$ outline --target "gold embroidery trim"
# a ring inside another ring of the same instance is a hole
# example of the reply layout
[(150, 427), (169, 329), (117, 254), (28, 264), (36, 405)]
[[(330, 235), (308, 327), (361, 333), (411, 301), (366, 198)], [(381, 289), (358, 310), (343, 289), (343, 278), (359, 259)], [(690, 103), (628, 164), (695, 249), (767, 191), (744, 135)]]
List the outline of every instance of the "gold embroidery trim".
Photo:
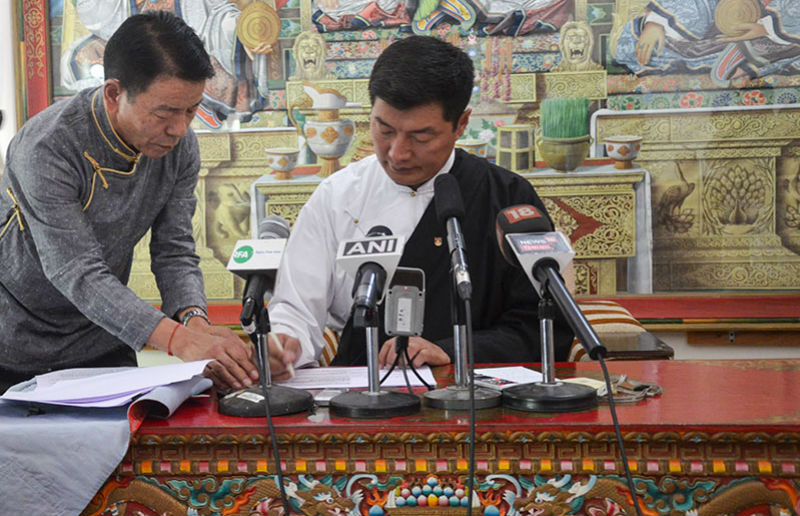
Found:
[(20, 230), (20, 231), (24, 231), (25, 227), (22, 221), (21, 213), (18, 202), (16, 198), (13, 193), (9, 187), (6, 191), (12, 200), (13, 204), (12, 209), (14, 213), (8, 220), (0, 233), (0, 238), (4, 235), (10, 226), (12, 222), (16, 217)]
[(93, 95), (91, 103), (91, 112), (97, 128), (103, 138), (108, 145), (114, 152), (130, 162), (138, 161), (140, 153), (137, 153), (127, 145), (117, 133), (111, 123), (110, 119), (108, 119), (109, 125), (110, 128), (117, 140), (128, 152), (126, 153), (115, 146), (108, 138), (100, 125), (95, 109), (95, 102), (97, 97), (101, 90), (98, 89)]
[(130, 176), (134, 174), (142, 154), (137, 154), (133, 162), (133, 168), (129, 171), (122, 171), (106, 167), (101, 167), (99, 163), (86, 151), (84, 151), (83, 155), (91, 164), (94, 170), (91, 185), (89, 198), (83, 207), (83, 211), (87, 210), (93, 199), (97, 177), (99, 177), (104, 189), (108, 189), (108, 181), (102, 172), (107, 172), (124, 176)]

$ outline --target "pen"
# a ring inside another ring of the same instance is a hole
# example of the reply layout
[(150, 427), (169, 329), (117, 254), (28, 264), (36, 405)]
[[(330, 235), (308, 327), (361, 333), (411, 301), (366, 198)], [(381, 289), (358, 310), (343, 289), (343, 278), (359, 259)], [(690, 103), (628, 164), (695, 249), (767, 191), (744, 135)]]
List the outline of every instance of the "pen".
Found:
[[(269, 331), (268, 337), (272, 340), (279, 351), (281, 352), (285, 351), (281, 343), (273, 333)], [(293, 366), (290, 362), (287, 366), (287, 369), (291, 378), (295, 377), (295, 371)]]

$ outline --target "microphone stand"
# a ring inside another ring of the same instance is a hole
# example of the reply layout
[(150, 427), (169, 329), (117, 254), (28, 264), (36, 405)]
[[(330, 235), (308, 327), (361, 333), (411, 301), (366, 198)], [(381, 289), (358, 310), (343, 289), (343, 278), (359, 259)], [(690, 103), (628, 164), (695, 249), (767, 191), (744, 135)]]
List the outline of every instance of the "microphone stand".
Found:
[(419, 397), (409, 393), (380, 390), (379, 348), (377, 309), (362, 307), (357, 307), (353, 319), (353, 328), (364, 327), (366, 334), (368, 381), (368, 391), (347, 391), (336, 396), (331, 399), (329, 405), (332, 414), (344, 417), (357, 418), (384, 418), (408, 415), (418, 412), (421, 407)]
[[(266, 409), (271, 414), (276, 416), (291, 414), (309, 410), (313, 405), (313, 396), (309, 392), (295, 388), (272, 384), (269, 364), (268, 337), (270, 326), (267, 310), (263, 303), (254, 303), (249, 298), (243, 307), (241, 319), (243, 327), (248, 334), (256, 349), (259, 371), (260, 385), (255, 385), (237, 392), (234, 396), (226, 396), (219, 400), (219, 412), (223, 414), (241, 417), (259, 417), (264, 415)], [(253, 323), (255, 327), (252, 333)]]
[[(441, 388), (426, 392), (424, 396), (428, 406), (447, 410), (470, 410), (470, 403), (468, 365), (472, 365), (467, 359), (467, 354), (472, 342), (468, 341), (468, 336), (472, 332), (467, 332), (466, 323), (466, 304), (456, 293), (456, 280), (453, 276), (453, 287), (450, 292), (451, 302), (451, 318), (453, 322), (454, 346), (454, 384)], [(474, 391), (475, 408), (479, 409), (495, 407), (500, 405), (502, 401), (501, 392), (483, 387), (475, 386)]]
[(504, 406), (519, 410), (533, 412), (569, 412), (590, 409), (598, 406), (597, 394), (595, 389), (587, 386), (571, 383), (562, 382), (555, 379), (553, 321), (557, 309), (547, 288), (543, 288), (542, 293), (538, 306), (538, 314), (540, 322), (540, 330), (542, 369), (543, 381), (519, 385), (507, 388), (502, 391), (502, 399)]

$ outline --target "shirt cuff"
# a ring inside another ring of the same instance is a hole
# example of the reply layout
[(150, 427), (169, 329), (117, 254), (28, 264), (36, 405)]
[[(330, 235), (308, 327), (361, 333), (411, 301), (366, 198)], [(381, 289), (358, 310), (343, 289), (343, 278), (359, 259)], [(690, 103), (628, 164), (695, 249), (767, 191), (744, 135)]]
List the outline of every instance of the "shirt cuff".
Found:
[(646, 23), (652, 22), (662, 26), (664, 29), (666, 36), (672, 39), (683, 41), (686, 39), (681, 34), (676, 31), (669, 25), (668, 20), (664, 17), (654, 12), (651, 12), (646, 15), (645, 22)]
[(118, 336), (119, 339), (126, 343), (136, 351), (141, 351), (144, 347), (158, 324), (166, 315), (152, 306), (151, 309), (129, 319)]
[(279, 334), (285, 334), (300, 341), (301, 355), (294, 367), (302, 367), (316, 362), (316, 351), (308, 334), (286, 325), (282, 324), (274, 324), (271, 329), (272, 333)]

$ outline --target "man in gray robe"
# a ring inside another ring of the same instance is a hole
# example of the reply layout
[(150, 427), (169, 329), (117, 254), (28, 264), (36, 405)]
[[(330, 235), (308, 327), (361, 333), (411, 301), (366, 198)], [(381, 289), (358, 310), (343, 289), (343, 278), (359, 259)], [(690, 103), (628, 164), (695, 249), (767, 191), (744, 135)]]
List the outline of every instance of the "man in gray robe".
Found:
[[(202, 277), (192, 234), (192, 217), (196, 203), (194, 192), (200, 166), (197, 138), (188, 127), (201, 101), (206, 80), (215, 73), (200, 39), (181, 19), (163, 11), (129, 17), (108, 41), (104, 56), (106, 80), (103, 85), (57, 103), (27, 121), (9, 145), (6, 167), (0, 183), (0, 344), (0, 393), (15, 383), (47, 371), (73, 367), (135, 365), (135, 353), (147, 344), (185, 360), (214, 359), (207, 371), (219, 388), (236, 388), (252, 384), (258, 377), (251, 348), (228, 329), (213, 327), (208, 322)], [(151, 265), (162, 297), (161, 311), (139, 298), (127, 286), (135, 244), (151, 229)]]

